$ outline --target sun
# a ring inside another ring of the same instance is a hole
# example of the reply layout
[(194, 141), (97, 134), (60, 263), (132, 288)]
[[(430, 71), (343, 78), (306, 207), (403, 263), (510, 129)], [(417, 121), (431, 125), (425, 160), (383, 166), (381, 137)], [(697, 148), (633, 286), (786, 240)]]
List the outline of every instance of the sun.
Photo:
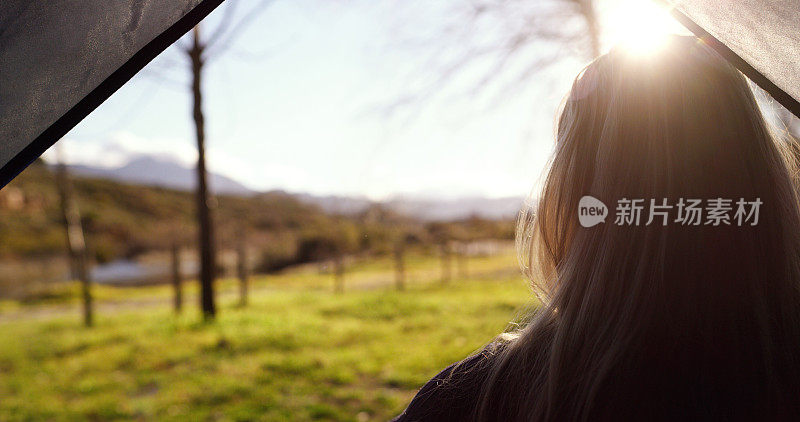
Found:
[(620, 45), (638, 54), (647, 54), (657, 50), (663, 43), (669, 34), (684, 34), (688, 32), (669, 14), (667, 9), (657, 4), (652, 0), (609, 0), (601, 14), (603, 21), (603, 43), (608, 47)]

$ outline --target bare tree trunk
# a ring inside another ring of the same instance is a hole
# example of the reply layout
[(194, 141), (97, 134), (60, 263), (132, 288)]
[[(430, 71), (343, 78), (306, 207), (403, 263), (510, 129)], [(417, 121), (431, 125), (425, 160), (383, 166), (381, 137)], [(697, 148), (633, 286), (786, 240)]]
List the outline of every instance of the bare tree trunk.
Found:
[(449, 245), (447, 242), (444, 242), (440, 245), (441, 249), (442, 271), (442, 275), (441, 282), (446, 285), (451, 279), (452, 272), (451, 267), (451, 253)]
[(398, 243), (395, 247), (394, 251), (394, 255), (396, 274), (395, 273), (396, 281), (396, 287), (399, 292), (405, 289), (405, 264), (404, 255), (405, 249), (402, 243)]
[(239, 305), (244, 308), (248, 302), (248, 294), (249, 274), (247, 264), (246, 244), (240, 235), (240, 240), (237, 249), (237, 275), (240, 285), (240, 296)]
[(176, 314), (180, 314), (182, 310), (183, 297), (182, 294), (182, 277), (180, 265), (180, 249), (177, 243), (173, 243), (171, 251), (172, 282), (174, 293), (174, 310)]
[(212, 320), (216, 314), (214, 287), (216, 264), (213, 237), (213, 225), (210, 204), (210, 196), (208, 191), (205, 152), (205, 141), (204, 118), (202, 107), (202, 88), (201, 79), (204, 62), (203, 54), (204, 48), (200, 40), (199, 26), (195, 26), (193, 33), (193, 45), (188, 51), (192, 66), (193, 117), (195, 124), (198, 156), (197, 171), (197, 214), (199, 225), (200, 284), (201, 292), (200, 297), (202, 313), (205, 320)]
[(342, 254), (338, 253), (334, 257), (333, 261), (334, 271), (335, 293), (344, 293), (344, 265), (343, 258)]
[(72, 277), (80, 281), (82, 293), (84, 325), (88, 327), (93, 326), (93, 305), (87, 260), (85, 240), (78, 207), (74, 197), (74, 193), (67, 169), (60, 157), (56, 173), (57, 184), (60, 196), (61, 209), (65, 230), (67, 246), (71, 269)]
[(462, 279), (466, 279), (469, 277), (468, 272), (468, 265), (467, 244), (461, 241), (458, 245), (457, 255), (456, 258), (457, 261), (456, 266), (457, 264), (458, 277)]

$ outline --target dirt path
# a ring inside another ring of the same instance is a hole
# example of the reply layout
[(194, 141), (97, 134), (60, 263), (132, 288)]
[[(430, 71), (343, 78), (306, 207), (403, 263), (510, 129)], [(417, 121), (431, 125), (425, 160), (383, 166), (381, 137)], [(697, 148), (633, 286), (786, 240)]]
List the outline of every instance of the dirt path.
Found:
[[(44, 320), (53, 318), (74, 316), (78, 321), (81, 317), (81, 305), (77, 302), (54, 305), (35, 305), (25, 306), (6, 312), (0, 312), (0, 323), (6, 323), (25, 320)], [(172, 303), (172, 297), (155, 297), (151, 298), (134, 298), (123, 300), (116, 300), (96, 301), (95, 306), (95, 313), (101, 315), (127, 311), (140, 310), (144, 308), (169, 307)], [(392, 288), (395, 282), (392, 277), (383, 276), (365, 280), (363, 279), (355, 285), (345, 286), (345, 291), (368, 291), (388, 288)], [(489, 280), (507, 276), (516, 273), (517, 269), (502, 269), (471, 274), (471, 281)], [(218, 301), (233, 303), (238, 299), (238, 288), (234, 286), (228, 286), (219, 290), (217, 296)], [(257, 294), (277, 290), (273, 287), (251, 283), (250, 294)], [(193, 293), (184, 293), (184, 305), (188, 304), (191, 309), (198, 299), (197, 294)]]
[[(68, 304), (24, 306), (8, 312), (0, 313), (0, 323), (12, 322), (23, 320), (39, 320), (73, 316), (78, 320), (81, 316), (81, 308), (78, 302)], [(118, 312), (137, 310), (144, 308), (166, 307), (172, 305), (172, 298), (155, 297), (157, 298), (134, 298), (126, 300), (118, 300), (96, 301), (94, 309), (96, 314), (110, 314)], [(229, 288), (219, 292), (217, 298), (222, 301), (234, 301), (238, 296), (238, 290)], [(197, 303), (198, 298), (195, 293), (184, 293), (184, 305)], [(265, 292), (271, 289), (266, 287), (251, 288), (251, 293)]]

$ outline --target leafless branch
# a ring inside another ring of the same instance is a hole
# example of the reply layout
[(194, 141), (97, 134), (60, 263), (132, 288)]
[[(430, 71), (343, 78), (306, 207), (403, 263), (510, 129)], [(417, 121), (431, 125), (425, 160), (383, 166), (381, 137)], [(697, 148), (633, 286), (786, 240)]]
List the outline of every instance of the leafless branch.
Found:
[(212, 33), (208, 36), (206, 40), (205, 45), (207, 47), (215, 43), (223, 34), (223, 33), (229, 29), (234, 15), (235, 15), (236, 7), (240, 2), (234, 0), (233, 2), (228, 2), (223, 15), (219, 23)]
[[(474, 66), (490, 65), (464, 94), (474, 96), (484, 91), (496, 81), (507, 80), (495, 95), (507, 94), (525, 84), (532, 75), (563, 59), (569, 52), (582, 51), (596, 50), (597, 40), (592, 38), (597, 36), (588, 21), (594, 18), (593, 0), (552, 0), (545, 2), (537, 2), (534, 7), (528, 2), (504, 0), (473, 0), (463, 12), (464, 17), (455, 21), (454, 26), (444, 30), (444, 36), (438, 38), (448, 40), (440, 54), (433, 55), (439, 59), (437, 65), (425, 67), (439, 67), (433, 80), (424, 84), (423, 88), (397, 99), (384, 109), (385, 113), (390, 114), (404, 107), (413, 105), (420, 110), (419, 104), (427, 102), (447, 89), (458, 76)], [(496, 39), (476, 45), (474, 35), (487, 26), (498, 29)], [(452, 48), (460, 48), (465, 50), (457, 59), (447, 61), (442, 67), (439, 56), (446, 57), (452, 54)], [(509, 80), (507, 76), (512, 69), (516, 70), (519, 65), (524, 68)], [(536, 43), (540, 43), (545, 48), (530, 49)], [(515, 66), (511, 68), (511, 63), (516, 61)]]
[(228, 50), (233, 43), (263, 12), (273, 0), (263, 0), (258, 2), (256, 6), (252, 7), (238, 22), (234, 23), (231, 21), (233, 13), (226, 13), (222, 21), (211, 36), (207, 41), (204, 46), (206, 58), (212, 58), (223, 51)]

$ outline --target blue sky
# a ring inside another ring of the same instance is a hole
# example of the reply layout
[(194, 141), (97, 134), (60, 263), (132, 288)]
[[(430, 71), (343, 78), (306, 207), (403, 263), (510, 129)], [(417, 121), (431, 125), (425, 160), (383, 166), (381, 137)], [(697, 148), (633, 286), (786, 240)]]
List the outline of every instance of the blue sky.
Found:
[[(378, 200), (405, 193), (452, 197), (477, 195), (492, 197), (527, 194), (543, 168), (551, 150), (555, 111), (571, 80), (584, 63), (569, 51), (560, 63), (513, 86), (502, 78), (487, 82), (487, 89), (474, 90), (491, 61), (479, 62), (450, 78), (434, 95), (416, 99), (399, 108), (389, 107), (410, 94), (417, 93), (442, 74), (443, 63), (460, 53), (462, 37), (479, 44), (503, 28), (500, 22), (485, 22), (479, 32), (464, 34), (458, 24), (468, 2), (453, 1), (343, 0), (275, 0), (222, 52), (213, 56), (205, 71), (205, 106), (209, 168), (259, 190), (279, 189), (317, 194), (364, 195)], [(64, 137), (63, 148), (68, 162), (118, 166), (135, 153), (161, 153), (191, 165), (196, 158), (186, 60), (173, 46)], [(258, 3), (254, 0), (238, 0), (237, 12), (240, 17)], [(222, 14), (220, 8), (200, 28), (212, 29)], [(509, 67), (522, 66), (525, 56)], [(538, 55), (536, 47), (523, 54)]]

